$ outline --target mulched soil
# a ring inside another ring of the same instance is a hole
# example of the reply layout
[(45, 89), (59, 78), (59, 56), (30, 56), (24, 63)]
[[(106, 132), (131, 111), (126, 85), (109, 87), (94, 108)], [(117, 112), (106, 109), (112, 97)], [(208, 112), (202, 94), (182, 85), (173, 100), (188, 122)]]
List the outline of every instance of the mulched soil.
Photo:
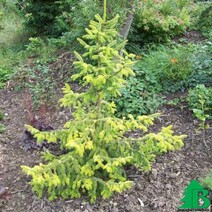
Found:
[(186, 31), (185, 33), (174, 37), (173, 40), (174, 41), (178, 43), (191, 43), (189, 42), (195, 43), (199, 43), (205, 40), (206, 39), (202, 34), (201, 32), (194, 30), (189, 30), (191, 31)]
[[(202, 140), (202, 135), (195, 132), (198, 127), (197, 121), (193, 118), (192, 114), (187, 108), (185, 104), (181, 104), (176, 106), (166, 106), (160, 109), (163, 115), (157, 120), (152, 130), (156, 132), (163, 126), (172, 125), (177, 134), (187, 134), (188, 136), (185, 140), (185, 144), (182, 150), (168, 153), (158, 157), (155, 163), (153, 164), (151, 173), (145, 174), (133, 169), (128, 170), (129, 178), (135, 182), (133, 188), (121, 194), (114, 194), (113, 197), (107, 200), (97, 200), (95, 204), (90, 204), (86, 198), (76, 199), (72, 199), (65, 201), (60, 199), (50, 203), (46, 198), (38, 199), (31, 189), (28, 183), (30, 179), (22, 173), (20, 166), (25, 165), (32, 166), (40, 162), (40, 151), (25, 151), (22, 146), (23, 132), (25, 131), (24, 126), (26, 122), (26, 111), (23, 103), (25, 97), (23, 92), (16, 92), (8, 90), (4, 90), (0, 92), (0, 110), (6, 115), (4, 122), (7, 128), (6, 132), (0, 135), (0, 187), (6, 188), (6, 193), (0, 197), (0, 211), (5, 212), (9, 211), (14, 212), (87, 212), (95, 211), (102, 212), (112, 211), (110, 212), (137, 212), (150, 212), (154, 211), (161, 212), (175, 212), (181, 204), (180, 199), (182, 198), (184, 189), (192, 179), (197, 179), (204, 176), (212, 166), (212, 128), (208, 129), (206, 133), (206, 142), (208, 147), (205, 146)], [(67, 112), (59, 108), (52, 117), (53, 128), (61, 127), (64, 122), (70, 118)], [(177, 96), (169, 96), (168, 100)]]

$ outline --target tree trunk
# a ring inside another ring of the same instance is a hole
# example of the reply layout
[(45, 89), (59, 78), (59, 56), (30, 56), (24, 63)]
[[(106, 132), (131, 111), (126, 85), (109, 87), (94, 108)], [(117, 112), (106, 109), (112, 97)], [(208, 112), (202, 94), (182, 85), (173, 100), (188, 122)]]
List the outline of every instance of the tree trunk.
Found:
[(129, 33), (129, 31), (131, 27), (134, 16), (134, 9), (133, 0), (129, 0), (129, 4), (131, 5), (131, 11), (128, 12), (127, 15), (126, 19), (124, 23), (120, 32), (120, 35), (125, 39), (126, 39)]

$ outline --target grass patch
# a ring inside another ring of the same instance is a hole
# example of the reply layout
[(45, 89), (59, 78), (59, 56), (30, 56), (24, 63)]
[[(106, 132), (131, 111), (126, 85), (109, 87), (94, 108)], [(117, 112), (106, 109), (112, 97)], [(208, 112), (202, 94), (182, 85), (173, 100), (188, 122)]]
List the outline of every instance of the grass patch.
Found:
[(23, 23), (24, 18), (22, 14), (18, 11), (15, 5), (16, 1), (13, 1), (5, 0), (1, 3), (0, 7), (0, 11), (1, 17), (0, 23), (1, 27), (0, 32), (0, 89), (4, 87), (5, 82), (9, 80), (12, 76), (12, 75), (15, 71), (15, 66), (19, 64), (21, 60), (21, 54), (19, 54), (20, 50), (23, 49), (24, 44), (26, 40), (27, 36), (24, 32)]

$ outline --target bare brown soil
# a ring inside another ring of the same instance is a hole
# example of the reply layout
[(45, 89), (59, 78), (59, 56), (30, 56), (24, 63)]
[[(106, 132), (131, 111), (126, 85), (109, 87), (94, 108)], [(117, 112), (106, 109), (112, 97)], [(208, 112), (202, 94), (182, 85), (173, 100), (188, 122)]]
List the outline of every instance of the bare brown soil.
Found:
[(183, 34), (179, 35), (175, 37), (174, 37), (173, 41), (180, 43), (199, 43), (205, 40), (206, 39), (202, 34), (201, 32), (194, 30), (189, 30), (191, 31), (187, 31)]
[[(145, 174), (130, 168), (128, 171), (129, 178), (135, 182), (133, 188), (121, 194), (114, 194), (112, 198), (107, 200), (97, 200), (95, 204), (90, 204), (86, 198), (76, 199), (72, 199), (65, 201), (60, 199), (56, 201), (50, 202), (45, 198), (39, 199), (35, 195), (28, 184), (30, 179), (22, 173), (20, 166), (25, 165), (32, 166), (40, 162), (40, 151), (28, 152), (24, 151), (21, 145), (24, 130), (24, 124), (27, 122), (26, 117), (26, 112), (23, 104), (25, 96), (23, 92), (17, 92), (6, 90), (0, 91), (0, 109), (6, 115), (4, 123), (7, 127), (7, 131), (0, 135), (0, 187), (6, 188), (6, 193), (0, 197), (0, 211), (5, 212), (78, 212), (89, 212), (93, 211), (104, 212), (128, 212), (143, 212), (150, 212), (154, 211), (161, 212), (175, 212), (181, 204), (180, 200), (182, 197), (184, 188), (188, 185), (189, 181), (204, 176), (212, 166), (212, 128), (208, 129), (206, 133), (206, 142), (208, 147), (205, 146), (202, 140), (202, 134), (197, 134), (196, 131), (198, 124), (186, 106), (182, 104), (174, 107), (170, 106), (161, 108), (162, 116), (157, 120), (152, 130), (157, 131), (163, 126), (172, 125), (177, 134), (187, 134), (188, 136), (185, 140), (185, 144), (182, 150), (168, 153), (159, 157), (153, 165), (151, 173)], [(52, 118), (53, 127), (56, 128), (60, 126), (69, 118), (66, 112), (61, 109), (56, 111)], [(170, 95), (169, 99), (174, 97)]]

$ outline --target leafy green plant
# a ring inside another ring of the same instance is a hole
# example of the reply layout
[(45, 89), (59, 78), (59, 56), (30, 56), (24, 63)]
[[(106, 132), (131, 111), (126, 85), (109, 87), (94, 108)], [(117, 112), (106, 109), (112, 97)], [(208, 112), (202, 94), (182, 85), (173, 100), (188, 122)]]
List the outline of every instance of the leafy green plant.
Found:
[(192, 68), (193, 70), (191, 75), (189, 76), (188, 81), (188, 86), (190, 87), (194, 87), (198, 84), (211, 85), (212, 83), (212, 68), (211, 70), (212, 64), (212, 43), (209, 41), (208, 41), (193, 47), (195, 48), (194, 49), (194, 52), (192, 58)]
[(176, 46), (170, 46), (172, 47), (164, 46), (160, 46), (153, 50), (150, 50), (149, 53), (144, 56), (142, 60), (143, 65), (142, 67), (149, 73), (153, 72), (151, 73), (156, 76), (155, 77), (158, 83), (158, 84), (162, 86), (162, 90), (165, 91), (169, 91), (174, 92), (183, 88), (183, 86), (188, 78), (192, 72), (191, 51), (188, 47), (184, 47), (179, 45)]
[(38, 54), (39, 49), (40, 49), (44, 46), (45, 46), (44, 40), (42, 38), (34, 37), (36, 38), (30, 37), (32, 38), (29, 38), (30, 43), (26, 46), (26, 51), (33, 56), (36, 56), (34, 55)]
[(0, 30), (4, 29), (3, 28), (2, 22), (3, 18), (3, 12), (0, 12)]
[[(88, 29), (86, 29), (87, 34), (83, 36), (84, 40), (78, 39), (86, 51), (82, 56), (75, 51), (75, 54), (78, 59), (75, 63), (75, 67), (79, 69), (79, 73), (72, 76), (73, 81), (79, 78), (83, 78), (83, 85), (88, 87), (86, 91), (79, 93), (73, 92), (67, 83), (64, 89), (64, 96), (61, 100), (62, 106), (74, 108), (73, 119), (69, 121), (64, 125), (63, 129), (49, 132), (42, 132), (28, 125), (27, 128), (34, 136), (38, 142), (45, 140), (49, 142), (59, 142), (61, 149), (66, 151), (57, 156), (48, 152), (44, 153), (43, 157), (47, 163), (34, 166), (33, 168), (22, 166), (24, 172), (32, 177), (31, 183), (35, 192), (41, 197), (44, 192), (47, 192), (51, 201), (59, 196), (66, 198), (73, 197), (78, 198), (83, 194), (87, 194), (93, 203), (98, 196), (105, 198), (110, 197), (113, 192), (121, 192), (130, 187), (132, 182), (128, 181), (124, 168), (127, 165), (131, 164), (142, 170), (147, 171), (151, 169), (151, 162), (155, 160), (156, 155), (167, 151), (180, 148), (183, 144), (182, 140), (185, 136), (173, 136), (173, 132), (170, 127), (163, 128), (158, 134), (150, 133), (145, 135), (138, 139), (128, 138), (124, 136), (126, 132), (131, 130), (140, 129), (146, 132), (148, 127), (153, 124), (153, 119), (159, 115), (143, 116), (139, 116), (135, 119), (132, 115), (128, 115), (129, 121), (125, 118), (119, 119), (114, 116), (115, 110), (115, 106), (114, 102), (106, 101), (106, 96), (116, 96), (120, 93), (119, 90), (125, 81), (123, 78), (133, 74), (132, 67), (134, 63), (132, 59), (134, 56), (128, 53), (123, 49), (127, 41), (119, 42), (117, 38), (118, 34), (115, 28), (118, 21), (118, 16), (108, 21), (106, 18), (106, 1), (104, 1), (104, 15), (102, 19), (99, 15), (95, 15), (96, 21), (91, 21)], [(89, 57), (90, 63), (86, 62)]]
[[(57, 23), (57, 28), (60, 28), (60, 26), (65, 26), (66, 28), (64, 36), (67, 37), (69, 42), (71, 41), (75, 41), (77, 37), (78, 37), (82, 36), (84, 32), (84, 28), (89, 24), (89, 20), (93, 19), (94, 15), (100, 12), (100, 5), (98, 1), (94, 0), (86, 0), (86, 2), (84, 1), (74, 1), (71, 6), (69, 2), (68, 0), (66, 4), (69, 4), (69, 6), (70, 10), (66, 12), (63, 12), (60, 16), (56, 17)], [(64, 5), (64, 1), (60, 1), (60, 6)]]
[(188, 101), (190, 109), (202, 109), (202, 104), (204, 104), (205, 112), (210, 115), (212, 114), (212, 87), (205, 87), (205, 85), (201, 84), (199, 85), (197, 85), (194, 89), (190, 89), (188, 95)]
[(31, 37), (29, 38), (29, 42), (26, 46), (25, 44), (26, 49), (25, 54), (29, 57), (34, 57), (39, 58), (39, 61), (43, 63), (50, 62), (54, 60), (55, 58), (55, 54), (59, 47), (60, 46), (53, 42), (51, 42), (51, 39), (44, 39), (40, 37)]
[(0, 123), (0, 134), (4, 133), (4, 132), (6, 129), (4, 125)]
[(34, 109), (38, 109), (40, 105), (45, 104), (53, 104), (55, 97), (56, 84), (55, 83), (51, 75), (51, 71), (47, 65), (40, 63), (40, 61), (37, 61), (37, 64), (32, 68), (28, 68), (26, 71), (26, 76), (25, 76), (27, 80), (24, 85), (28, 88), (33, 100)]
[(200, 127), (203, 131), (203, 140), (205, 144), (205, 129), (206, 129), (210, 126), (206, 125), (206, 120), (209, 119), (212, 113), (212, 87), (208, 88), (206, 88), (203, 84), (199, 84), (201, 85), (197, 85), (194, 89), (189, 90), (188, 99), (189, 106), (198, 120), (200, 120)]
[(4, 119), (4, 115), (0, 110), (0, 121), (2, 121)]
[(5, 86), (5, 82), (6, 82), (11, 79), (12, 76), (17, 65), (22, 59), (18, 53), (20, 49), (20, 47), (23, 43), (24, 37), (21, 30), (22, 28), (22, 19), (20, 14), (16, 11), (15, 4), (16, 1), (8, 1), (2, 0), (0, 6), (0, 60), (0, 89), (1, 89)]
[[(75, 1), (77, 0), (51, 1), (33, 1), (23, 0), (21, 4), (23, 5), (22, 8), (27, 14), (27, 18), (26, 22), (28, 28), (34, 30), (33, 37), (30, 37), (28, 46), (26, 44), (26, 49), (28, 54), (33, 57), (35, 56), (44, 62), (53, 57), (55, 51), (62, 47), (70, 50), (70, 46), (75, 49), (81, 48), (76, 41), (77, 37), (81, 37), (84, 32), (84, 28), (89, 24), (89, 20), (93, 19), (94, 15), (98, 13), (102, 13), (101, 2), (94, 0), (90, 0), (82, 1), (84, 0)], [(127, 1), (126, 0), (122, 1), (122, 6), (109, 0), (112, 4), (108, 7), (111, 11), (110, 15), (117, 11), (123, 16), (124, 12), (120, 12), (120, 10)], [(51, 23), (45, 25), (45, 27), (42, 27), (45, 22), (48, 22), (48, 18), (51, 18)], [(52, 13), (49, 7), (51, 7), (57, 13)], [(41, 34), (48, 35), (48, 38), (40, 36)], [(115, 4), (115, 8), (113, 7)]]
[(56, 1), (44, 0), (46, 1), (37, 0), (39, 1), (33, 0), (18, 0), (18, 4), (17, 5), (20, 10), (25, 14), (25, 24), (27, 28), (30, 32), (32, 34), (38, 35), (39, 34), (54, 35), (58, 35), (59, 32), (56, 30), (54, 25), (55, 23), (55, 16), (56, 16), (62, 13), (62, 9), (56, 3)]
[(206, 176), (206, 177), (200, 179), (201, 184), (207, 188), (211, 190), (212, 190), (212, 168), (207, 175)]
[(136, 12), (132, 30), (129, 36), (129, 40), (133, 43), (142, 45), (151, 42), (158, 42), (165, 41), (171, 37), (175, 35), (179, 34), (186, 30), (186, 29), (190, 24), (190, 11), (193, 9), (194, 5), (192, 0), (184, 0), (186, 1), (178, 0), (161, 0), (157, 1), (153, 0), (149, 0), (145, 1), (140, 1), (136, 8)]
[[(99, 13), (103, 15), (102, 6), (103, 1), (95, 0), (52, 0), (54, 1), (47, 0), (43, 1), (39, 0), (19, 0), (19, 7), (21, 11), (25, 14), (26, 18), (25, 24), (31, 32), (33, 36), (45, 35), (57, 38), (58, 37), (65, 34), (64, 38), (69, 38), (69, 42), (74, 41), (77, 37), (82, 36), (84, 32), (84, 28), (89, 24), (89, 20), (93, 19), (95, 14)], [(127, 0), (117, 1), (108, 0), (109, 4), (108, 3), (109, 16), (119, 13), (122, 18), (125, 17), (126, 12), (127, 8), (128, 2)]]
[(0, 89), (1, 89), (5, 86), (5, 82), (6, 82), (11, 78), (12, 72), (11, 70), (5, 69), (0, 67)]
[(15, 5), (17, 2), (17, 0), (11, 1), (5, 0), (1, 0), (0, 9), (0, 23), (2, 30), (0, 30), (0, 35), (1, 39), (0, 44), (7, 44), (8, 46), (14, 44), (14, 46), (18, 46), (21, 42), (23, 42), (26, 36), (26, 32), (23, 32), (22, 29), (22, 22), (24, 18), (20, 12), (18, 10)]
[(179, 104), (180, 100), (179, 98), (175, 98), (166, 102), (167, 105), (175, 106)]
[(125, 87), (124, 87), (120, 90), (121, 94), (121, 96), (114, 99), (114, 100), (116, 104), (116, 114), (118, 117), (125, 116), (130, 113), (131, 114), (136, 117), (138, 115), (145, 115), (154, 113), (163, 102), (162, 98), (158, 95), (158, 91), (160, 90), (160, 87), (157, 81), (157, 80), (152, 72), (147, 72), (146, 70), (142, 70), (142, 61), (140, 61), (135, 64), (134, 70), (136, 75), (134, 77), (130, 77), (126, 80)]
[(14, 77), (18, 71), (18, 68), (21, 63), (25, 60), (25, 56), (21, 51), (17, 49), (13, 49), (12, 47), (5, 44), (6, 45), (1, 45), (0, 52), (0, 88), (1, 90), (4, 86), (5, 88), (5, 83)]
[(15, 90), (23, 89), (24, 94), (25, 98), (23, 100), (23, 106), (27, 112), (26, 117), (27, 123), (36, 126), (35, 122), (38, 123), (37, 121), (44, 126), (50, 124), (51, 120), (52, 119), (47, 117), (49, 116), (51, 117), (52, 113), (56, 108), (55, 100), (57, 91), (57, 87), (58, 83), (55, 74), (51, 69), (49, 65), (38, 60), (34, 63), (29, 64), (22, 66), (21, 65), (16, 73), (15, 73), (13, 78), (18, 82)]
[[(0, 123), (0, 134), (3, 133), (6, 129), (4, 125)], [(0, 121), (3, 121), (4, 117), (4, 115), (0, 110)]]
[(201, 31), (204, 35), (210, 39), (212, 38), (212, 25), (211, 21), (212, 17), (212, 4), (208, 4), (208, 6), (204, 9), (199, 17), (199, 19), (196, 24), (198, 29), (201, 30)]

